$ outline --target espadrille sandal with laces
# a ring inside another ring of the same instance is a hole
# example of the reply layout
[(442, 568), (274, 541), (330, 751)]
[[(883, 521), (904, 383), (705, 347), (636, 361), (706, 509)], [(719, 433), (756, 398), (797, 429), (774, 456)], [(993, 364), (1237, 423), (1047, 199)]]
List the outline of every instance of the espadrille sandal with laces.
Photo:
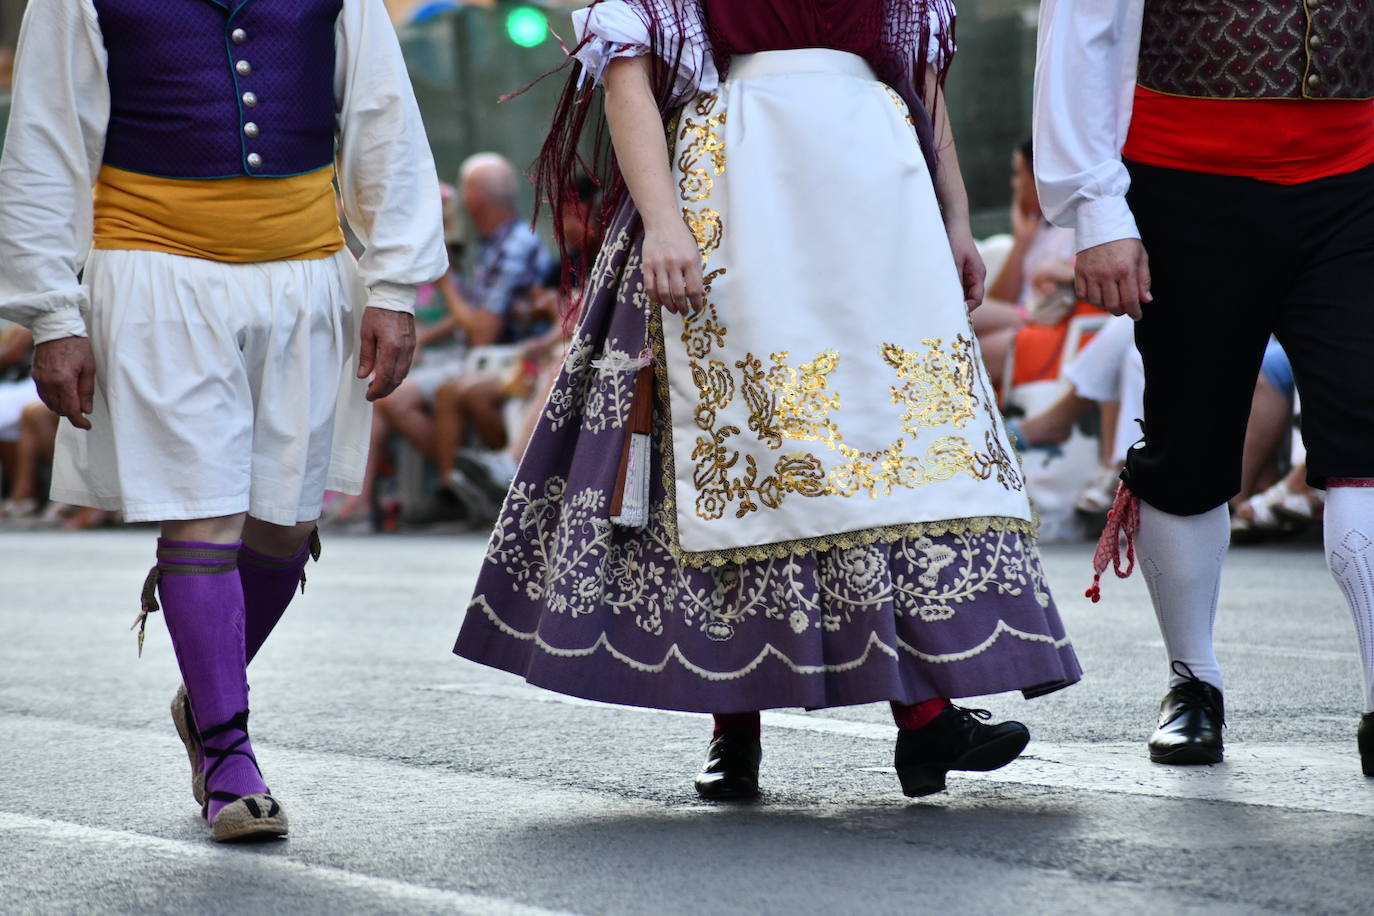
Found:
[[(219, 811), (212, 825), (212, 839), (217, 842), (227, 842), (276, 839), (286, 837), (288, 833), (288, 820), (280, 804), (270, 794), (257, 794), (236, 798)], [(223, 793), (211, 793), (212, 797)]]
[(203, 753), (190, 704), (184, 686), (180, 686), (171, 703), (171, 715), (178, 734), (187, 752), (192, 772), (192, 785), (193, 795), (197, 803), (203, 807), (207, 804), (205, 776), (203, 769)]
[[(212, 826), (212, 839), (221, 842), (286, 837), (289, 823), (281, 805), (269, 792), (240, 795), (227, 791), (208, 790), (201, 814)], [(201, 748), (208, 765), (205, 770), (205, 782), (208, 789), (220, 767), (232, 756), (247, 757), (261, 777), (261, 770), (252, 752), (247, 732), (248, 710), (243, 710), (228, 721), (200, 732), (199, 736)], [(234, 731), (241, 736), (227, 747), (218, 747), (209, 740)], [(211, 820), (210, 811), (213, 802), (222, 805)]]

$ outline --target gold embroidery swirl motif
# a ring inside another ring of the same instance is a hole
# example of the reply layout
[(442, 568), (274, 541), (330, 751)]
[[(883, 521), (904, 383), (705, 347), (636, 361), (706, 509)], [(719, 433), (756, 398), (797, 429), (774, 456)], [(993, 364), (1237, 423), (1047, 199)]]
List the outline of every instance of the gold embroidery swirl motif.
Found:
[(979, 404), (972, 383), (977, 372), (972, 339), (959, 334), (947, 354), (942, 348), (941, 338), (925, 339), (921, 343), (928, 348), (924, 354), (907, 351), (894, 344), (883, 344), (880, 349), (883, 360), (896, 371), (898, 379), (905, 384), (890, 389), (893, 403), (906, 406), (902, 416), (903, 430), (915, 436), (922, 429), (932, 429), (951, 425), (962, 430), (976, 415), (974, 408)]
[[(895, 372), (898, 384), (889, 387), (892, 402), (900, 407), (900, 436), (888, 446), (867, 452), (846, 443), (836, 416), (842, 407), (841, 393), (831, 387), (831, 378), (841, 365), (841, 354), (831, 348), (794, 367), (786, 350), (770, 354), (771, 367), (750, 352), (731, 366), (710, 356), (725, 345), (728, 330), (710, 296), (711, 283), (727, 273), (725, 267), (710, 272), (711, 256), (722, 247), (726, 229), (721, 212), (708, 206), (718, 177), (725, 173), (724, 113), (716, 114), (717, 96), (708, 93), (684, 110), (673, 132), (678, 142), (677, 165), (683, 220), (700, 249), (708, 296), (706, 304), (686, 317), (681, 335), (697, 400), (692, 419), (698, 431), (691, 454), (696, 515), (711, 522), (724, 517), (729, 509), (737, 519), (762, 509), (778, 509), (790, 493), (809, 498), (828, 496), (876, 498), (967, 473), (979, 480), (994, 479), (1009, 490), (1023, 488), (1014, 462), (993, 430), (986, 432), (981, 453), (963, 436), (946, 435), (929, 442), (919, 453), (909, 453), (926, 430), (963, 429), (979, 417), (979, 408), (993, 410), (978, 394), (978, 358), (972, 337), (959, 334), (946, 350), (942, 338), (923, 338), (921, 350), (909, 351), (892, 342), (878, 346), (878, 357)], [(779, 454), (770, 469), (760, 466), (759, 459), (730, 446), (733, 439), (743, 434), (740, 423), (721, 419), (739, 396), (748, 412), (747, 431), (767, 449), (782, 452), (785, 442), (814, 442), (841, 456), (830, 468), (817, 454), (800, 450)]]
[(827, 377), (839, 367), (840, 355), (836, 350), (825, 350), (812, 361), (795, 368), (787, 364), (790, 353), (784, 351), (770, 355), (774, 365), (767, 375), (767, 385), (776, 395), (776, 410), (782, 435), (789, 439), (800, 441), (820, 441), (832, 450), (843, 437), (829, 413), (841, 409), (840, 393), (829, 391)]

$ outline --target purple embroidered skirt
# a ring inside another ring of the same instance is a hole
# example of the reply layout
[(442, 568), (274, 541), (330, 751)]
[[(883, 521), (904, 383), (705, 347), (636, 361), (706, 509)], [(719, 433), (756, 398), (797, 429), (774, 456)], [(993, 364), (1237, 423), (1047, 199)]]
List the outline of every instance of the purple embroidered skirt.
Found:
[[(1082, 673), (1052, 601), (1032, 538), (1016, 530), (939, 534), (837, 546), (806, 553), (700, 568), (676, 560), (665, 508), (661, 434), (652, 437), (650, 524), (640, 529), (611, 524), (611, 505), (634, 392), (634, 361), (649, 338), (640, 265), (641, 222), (628, 204), (609, 228), (569, 354), (495, 527), (454, 651), (460, 656), (520, 675), (529, 683), (579, 697), (622, 704), (700, 712), (736, 712), (778, 707), (818, 708), (888, 700), (909, 704), (939, 696), (956, 698), (1019, 690), (1034, 696), (1074, 683)], [(665, 404), (657, 403), (654, 424), (664, 423)]]

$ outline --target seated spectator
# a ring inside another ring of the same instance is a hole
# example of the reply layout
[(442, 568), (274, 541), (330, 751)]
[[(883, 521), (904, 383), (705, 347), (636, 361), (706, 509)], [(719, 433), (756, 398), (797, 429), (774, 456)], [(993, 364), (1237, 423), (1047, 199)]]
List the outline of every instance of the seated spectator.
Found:
[(46, 408), (38, 397), (36, 386), (30, 376), (33, 345), (33, 338), (29, 331), (12, 323), (0, 321), (0, 472), (4, 485), (0, 492), (4, 498), (0, 503), (0, 517), (23, 517), (36, 514), (40, 506), (37, 492), (39, 468), (44, 453), (35, 447), (41, 443), (31, 434), (34, 423)]
[[(518, 456), (510, 455), (505, 405), (513, 400), (530, 400), (547, 367), (560, 367), (567, 335), (561, 322), (557, 321), (557, 278), (548, 278), (547, 284), (531, 293), (537, 310), (555, 319), (546, 333), (522, 343), (519, 357), (506, 375), (483, 374), (450, 380), (438, 389), (434, 408), (436, 448), (440, 485), (460, 501), (473, 519), (494, 519), (518, 464)], [(463, 447), (474, 435), (477, 448)]]
[(1072, 265), (1074, 231), (1051, 226), (1042, 213), (1033, 175), (1033, 147), (1029, 137), (1012, 152), (1011, 179), (1012, 200), (1011, 207), (1012, 245), (988, 286), (984, 304), (972, 314), (972, 322), (994, 385), (1001, 385), (1006, 375), (1006, 363), (1014, 339), (1025, 323), (1032, 304), (1043, 296), (1034, 289), (1033, 279), (1038, 271), (1052, 265)]
[[(597, 188), (589, 178), (584, 178), (561, 210), (561, 234), (570, 263), (553, 268), (531, 295), (532, 310), (550, 321), (548, 331), (521, 344), (520, 357), (505, 376), (452, 380), (439, 388), (435, 405), (436, 435), (441, 485), (464, 503), (473, 518), (495, 518), (531, 432), (564, 360), (575, 317), (561, 307), (559, 291), (565, 279), (573, 285), (572, 302), (602, 239), (596, 216)], [(529, 404), (516, 423), (515, 435), (510, 435), (505, 407), (513, 400)], [(478, 448), (463, 448), (470, 434), (475, 434)]]
[(45, 497), (40, 485), (50, 470), (59, 417), (41, 401), (31, 377), (32, 337), (30, 332), (14, 324), (0, 321), (0, 518), (29, 520), (41, 517), (41, 521), (57, 523), (68, 529), (97, 527), (109, 523), (115, 515), (96, 509), (65, 506), (50, 502), (44, 507)]
[[(1289, 448), (1297, 397), (1291, 366), (1281, 346), (1271, 338), (1267, 347), (1256, 389), (1246, 437), (1241, 493), (1232, 502), (1232, 539), (1237, 543), (1257, 543), (1293, 535), (1322, 520), (1325, 492), (1307, 486), (1306, 465), (1300, 454), (1294, 460), (1293, 453), (1301, 451), (1301, 441), (1295, 439)], [(1294, 466), (1286, 475), (1283, 470), (1289, 464)]]
[(1134, 322), (1127, 315), (1111, 318), (1102, 329), (1063, 369), (1067, 388), (1050, 406), (1019, 421), (1019, 434), (1025, 445), (1032, 447), (1058, 446), (1069, 440), (1077, 423), (1094, 410), (1099, 410), (1099, 470), (1082, 483), (1073, 507), (1089, 518), (1088, 526), (1090, 531), (1111, 506), (1127, 450), (1140, 436), (1135, 420), (1143, 415), (1143, 365), (1134, 344)]
[(543, 243), (518, 213), (518, 175), (507, 159), (489, 152), (467, 158), (460, 169), (459, 192), (462, 205), (478, 238), (470, 278), (459, 281), (455, 264), (436, 287), (446, 313), (439, 323), (425, 332), (426, 344), (453, 340), (453, 349), (439, 350), (433, 358), (426, 353), (408, 378), (395, 392), (375, 405), (371, 453), (361, 501), (364, 506), (372, 501), (377, 471), (390, 435), (399, 434), (435, 466), (440, 464), (433, 410), (439, 387), (462, 378), (470, 383), (481, 377), (471, 369), (476, 351), (496, 345), (513, 345), (544, 332), (555, 322), (533, 310), (529, 294), (552, 261)]

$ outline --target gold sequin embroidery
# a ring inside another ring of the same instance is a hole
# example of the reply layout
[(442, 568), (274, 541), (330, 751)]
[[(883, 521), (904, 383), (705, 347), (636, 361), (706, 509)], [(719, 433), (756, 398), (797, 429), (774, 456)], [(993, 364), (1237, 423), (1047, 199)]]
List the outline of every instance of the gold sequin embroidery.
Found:
[(784, 351), (770, 355), (774, 365), (767, 377), (768, 388), (776, 395), (776, 412), (781, 418), (779, 425), (782, 435), (791, 440), (821, 442), (832, 450), (843, 437), (829, 413), (841, 409), (841, 396), (828, 388), (828, 377), (839, 367), (840, 355), (836, 350), (825, 350), (811, 361), (794, 368), (787, 364), (790, 353)]
[(942, 347), (941, 338), (925, 339), (921, 343), (928, 348), (924, 353), (909, 352), (894, 344), (884, 344), (880, 349), (883, 360), (895, 370), (902, 385), (891, 388), (892, 403), (906, 406), (902, 416), (903, 430), (915, 436), (922, 429), (931, 429), (951, 425), (962, 430), (976, 415), (974, 408), (979, 404), (973, 388), (976, 369), (972, 339), (959, 334), (948, 353)]
[[(676, 158), (684, 222), (700, 248), (708, 295), (705, 305), (686, 316), (681, 334), (697, 399), (692, 418), (698, 431), (691, 454), (696, 515), (709, 521), (723, 518), (732, 508), (735, 519), (763, 509), (778, 509), (790, 494), (808, 498), (829, 496), (874, 498), (967, 473), (983, 481), (994, 478), (1009, 490), (1023, 487), (1013, 461), (991, 430), (985, 435), (986, 452), (978, 452), (964, 436), (943, 436), (926, 445), (923, 452), (909, 454), (924, 431), (945, 428), (962, 429), (978, 416), (981, 400), (976, 390), (977, 358), (972, 337), (959, 334), (947, 350), (940, 338), (923, 339), (921, 351), (910, 351), (890, 342), (879, 347), (878, 356), (895, 372), (898, 384), (889, 388), (893, 404), (901, 405), (901, 436), (884, 448), (866, 452), (845, 442), (838, 418), (842, 405), (841, 393), (831, 387), (831, 377), (841, 364), (841, 353), (829, 349), (794, 367), (786, 350), (770, 354), (770, 367), (751, 352), (731, 365), (710, 355), (725, 345), (728, 329), (710, 296), (711, 283), (725, 274), (724, 268), (709, 272), (712, 255), (722, 246), (726, 230), (721, 212), (708, 206), (718, 176), (725, 174), (724, 114), (714, 115), (717, 97), (707, 93), (683, 113), (674, 131), (680, 150)], [(831, 468), (817, 455), (802, 449), (779, 454), (770, 469), (730, 444), (745, 430), (721, 416), (739, 398), (748, 412), (747, 433), (771, 451), (782, 452), (786, 442), (818, 442), (841, 457)]]

